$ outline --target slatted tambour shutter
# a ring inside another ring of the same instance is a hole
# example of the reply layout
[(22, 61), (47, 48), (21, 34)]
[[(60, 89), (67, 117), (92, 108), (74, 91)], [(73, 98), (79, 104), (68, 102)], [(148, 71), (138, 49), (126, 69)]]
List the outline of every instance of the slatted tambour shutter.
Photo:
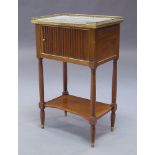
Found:
[(71, 28), (63, 27), (56, 27), (42, 26), (43, 40), (43, 51), (41, 52), (48, 54), (61, 56), (74, 58), (84, 60), (89, 60), (88, 49), (88, 30), (86, 29)]

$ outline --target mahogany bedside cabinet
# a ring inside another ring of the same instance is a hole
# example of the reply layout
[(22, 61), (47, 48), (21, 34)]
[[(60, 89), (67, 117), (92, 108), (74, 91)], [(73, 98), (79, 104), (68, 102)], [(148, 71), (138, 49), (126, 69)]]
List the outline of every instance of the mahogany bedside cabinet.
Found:
[[(44, 108), (55, 108), (63, 110), (65, 112), (65, 116), (67, 116), (67, 112), (73, 113), (82, 117), (88, 121), (90, 125), (90, 142), (92, 147), (94, 147), (95, 137), (95, 127), (97, 120), (103, 116), (107, 113), (111, 111), (111, 131), (113, 131), (115, 122), (115, 112), (117, 108), (116, 100), (117, 84), (117, 61), (119, 58), (119, 46), (120, 28), (120, 24), (123, 20), (123, 18), (118, 16), (93, 15), (79, 14), (70, 14), (56, 14), (48, 16), (44, 16), (32, 18), (32, 23), (36, 24), (35, 25), (36, 33), (36, 55), (38, 59), (39, 75), (39, 80), (40, 100), (39, 104), (40, 110), (41, 128), (44, 128), (45, 113)], [(44, 101), (44, 89), (43, 66), (43, 59), (46, 59), (62, 61), (63, 69), (63, 90), (62, 95), (49, 101)], [(67, 63), (71, 63), (78, 64), (89, 67), (91, 71), (90, 95), (90, 99), (87, 99), (75, 96), (69, 94), (67, 87)], [(112, 99), (111, 103), (102, 103), (96, 101), (96, 70), (98, 66), (109, 61), (113, 61), (112, 91)]]

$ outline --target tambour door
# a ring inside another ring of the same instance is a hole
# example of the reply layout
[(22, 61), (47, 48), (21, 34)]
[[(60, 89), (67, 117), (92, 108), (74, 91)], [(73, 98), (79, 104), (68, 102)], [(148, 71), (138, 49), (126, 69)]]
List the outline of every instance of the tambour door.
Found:
[(36, 25), (36, 34), (37, 50), (38, 54), (41, 53), (45, 53), (45, 54), (67, 57), (77, 59), (85, 60), (89, 60), (89, 30), (87, 29), (74, 28), (66, 27), (60, 27), (48, 26), (44, 26)]

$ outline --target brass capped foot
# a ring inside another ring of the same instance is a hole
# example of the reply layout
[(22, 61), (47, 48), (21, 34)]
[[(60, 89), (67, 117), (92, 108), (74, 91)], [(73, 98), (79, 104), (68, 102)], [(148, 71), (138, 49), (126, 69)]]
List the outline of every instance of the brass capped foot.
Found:
[(42, 124), (41, 123), (41, 128), (44, 129), (44, 125)]
[(91, 143), (91, 147), (94, 148), (95, 146), (95, 144), (93, 143)]
[(115, 131), (114, 130), (114, 127), (111, 127), (111, 132)]
[(65, 115), (66, 118), (67, 116), (67, 111), (64, 111)]

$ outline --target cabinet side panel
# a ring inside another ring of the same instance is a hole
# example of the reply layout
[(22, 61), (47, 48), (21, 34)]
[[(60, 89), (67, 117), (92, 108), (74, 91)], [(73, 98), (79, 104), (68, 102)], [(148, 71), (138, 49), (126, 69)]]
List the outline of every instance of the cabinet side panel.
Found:
[(52, 55), (61, 56), (65, 57), (78, 59), (83, 60), (89, 60), (89, 56), (87, 48), (88, 44), (88, 30), (86, 29), (71, 28), (65, 27), (61, 27), (43, 26), (43, 36), (45, 40), (43, 43), (43, 53)]
[(42, 50), (42, 30), (40, 25), (35, 25), (36, 37), (36, 51), (37, 53), (36, 54), (38, 58)]
[(117, 56), (118, 59), (119, 55), (119, 39), (120, 29), (120, 25), (119, 24), (111, 26), (98, 29), (96, 33), (96, 47), (97, 45), (96, 50), (97, 61), (103, 61), (112, 57)]
[(88, 35), (89, 40), (88, 44), (89, 58), (90, 61), (95, 62), (96, 60), (96, 55), (95, 51), (96, 45), (96, 30), (94, 29), (90, 29), (89, 32), (89, 37)]

